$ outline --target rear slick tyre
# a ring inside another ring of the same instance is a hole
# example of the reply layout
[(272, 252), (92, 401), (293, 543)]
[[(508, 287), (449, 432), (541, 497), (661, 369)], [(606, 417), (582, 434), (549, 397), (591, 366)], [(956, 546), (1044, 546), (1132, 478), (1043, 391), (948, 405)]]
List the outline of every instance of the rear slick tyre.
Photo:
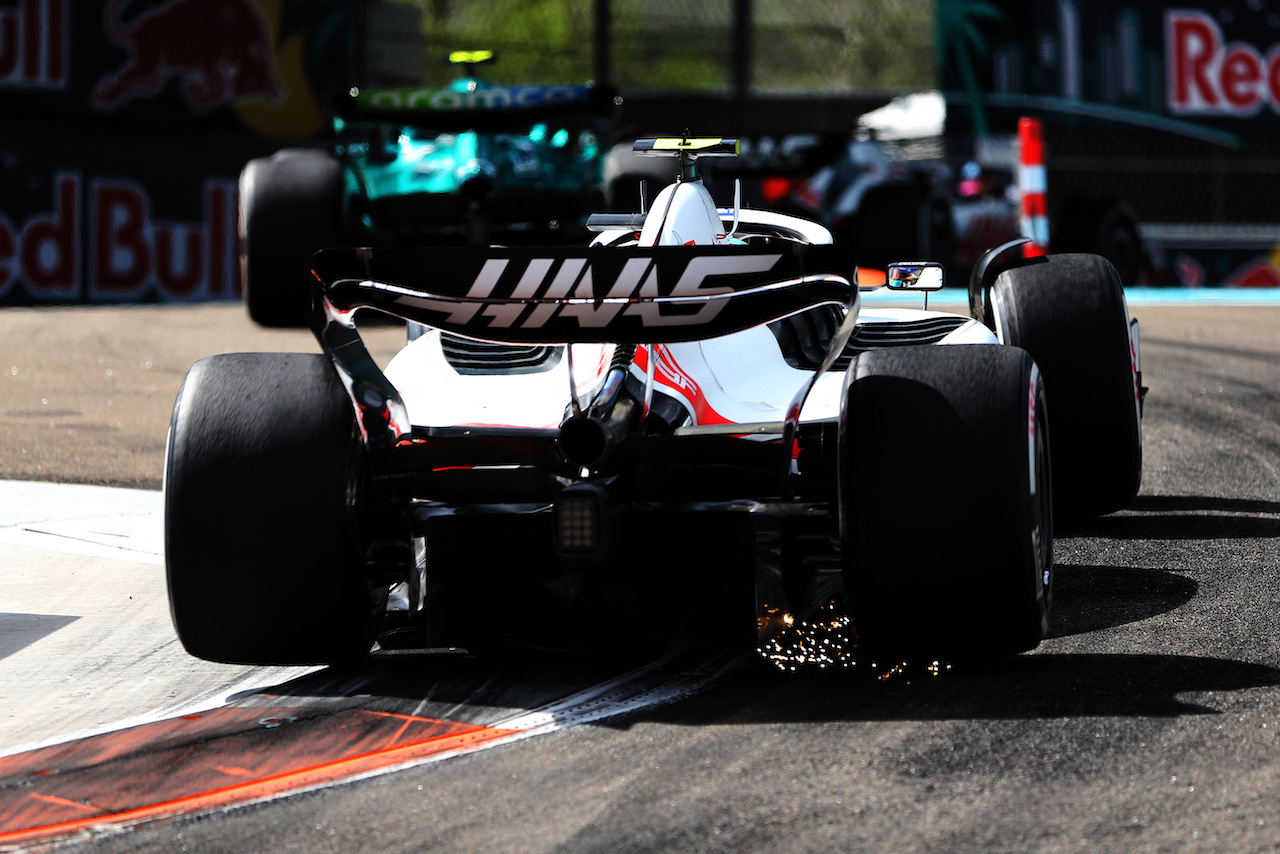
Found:
[(357, 448), (351, 405), (330, 363), (321, 355), (264, 353), (217, 355), (195, 363), (177, 396), (169, 433), (164, 486), (166, 571), (172, 618), (180, 640), (191, 654), (212, 661), (247, 664), (324, 664), (360, 658), (371, 648), (374, 606), (359, 573), (353, 512)]
[(1002, 656), (1035, 648), (1046, 635), (1052, 596), (1053, 511), (1044, 387), (1032, 358), (1021, 349), (989, 345), (897, 347), (860, 354), (848, 369), (839, 445), (841, 544), (845, 589), (861, 656), (886, 662)]
[(991, 325), (1003, 343), (1028, 350), (1043, 373), (1053, 411), (1053, 463), (1056, 509), (1063, 518), (1089, 518), (1130, 506), (1140, 487), (1142, 463), (1141, 404), (1126, 301), (1117, 273), (1107, 260), (1095, 254), (1049, 255), (1045, 261), (1007, 270), (998, 275), (987, 301)]

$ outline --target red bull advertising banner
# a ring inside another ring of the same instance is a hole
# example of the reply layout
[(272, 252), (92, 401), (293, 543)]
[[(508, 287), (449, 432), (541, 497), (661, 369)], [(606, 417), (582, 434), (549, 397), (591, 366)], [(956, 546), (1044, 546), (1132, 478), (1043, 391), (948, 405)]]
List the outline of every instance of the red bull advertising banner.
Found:
[(1166, 103), (1170, 112), (1177, 115), (1251, 117), (1264, 110), (1273, 115), (1280, 114), (1280, 13), (1270, 11), (1271, 32), (1257, 42), (1228, 40), (1221, 21), (1198, 9), (1170, 9), (1165, 12), (1164, 21), (1166, 49)]
[(1117, 4), (1101, 0), (935, 0), (941, 85), (964, 106), (961, 117), (979, 133), (999, 131), (1005, 109), (1037, 107), (1117, 132), (1166, 134), (1233, 148), (1247, 138), (1274, 137), (1280, 128), (1280, 5), (1258, 0), (1132, 0)]
[(315, 136), (323, 127), (325, 98), (351, 82), (356, 3), (337, 0), (53, 0), (0, 0), (0, 163), (0, 305), (64, 303), (233, 299), (240, 295), (236, 237), (237, 180), (246, 160)]
[(1135, 211), (1147, 239), (1151, 281), (1188, 286), (1280, 287), (1280, 106), (1280, 5), (1272, 0), (1074, 0), (935, 0), (940, 79), (948, 100), (948, 134), (959, 140), (1009, 135), (1021, 115), (1043, 119), (1048, 155), (1048, 192), (1118, 196)]

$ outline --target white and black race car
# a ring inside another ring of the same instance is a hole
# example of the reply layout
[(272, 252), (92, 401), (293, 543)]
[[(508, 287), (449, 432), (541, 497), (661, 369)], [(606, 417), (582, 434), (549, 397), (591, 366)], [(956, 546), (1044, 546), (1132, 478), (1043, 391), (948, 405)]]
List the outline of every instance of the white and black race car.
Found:
[[(861, 290), (882, 287), (926, 293), (943, 285), (940, 265), (908, 260), (879, 273), (855, 270), (849, 252), (813, 221), (756, 210), (717, 207), (695, 172), (698, 157), (734, 155), (735, 140), (684, 138), (639, 140), (636, 150), (679, 158), (681, 178), (658, 194), (646, 213), (593, 216), (596, 240), (582, 248), (334, 248), (316, 254), (313, 327), (324, 354), (227, 354), (198, 361), (179, 391), (169, 435), (165, 479), (166, 561), (171, 608), (178, 635), (192, 655), (232, 663), (321, 663), (359, 658), (375, 648), (620, 645), (697, 623), (757, 644), (832, 600), (846, 603), (857, 647), (879, 656), (1000, 656), (1033, 648), (1046, 636), (1052, 595), (1054, 513), (1088, 517), (1122, 508), (1134, 498), (1140, 481), (1142, 392), (1136, 329), (1112, 265), (1090, 254), (1024, 258), (1020, 250), (989, 253), (970, 279), (971, 317), (923, 309), (861, 309)], [(407, 319), (410, 342), (383, 370), (370, 356), (353, 322), (363, 308)]]

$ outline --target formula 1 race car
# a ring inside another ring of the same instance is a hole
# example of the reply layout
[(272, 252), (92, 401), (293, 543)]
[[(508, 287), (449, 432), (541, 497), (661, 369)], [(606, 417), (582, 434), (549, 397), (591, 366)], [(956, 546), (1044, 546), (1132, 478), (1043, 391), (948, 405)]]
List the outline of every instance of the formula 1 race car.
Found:
[[(948, 269), (970, 269), (992, 245), (1016, 238), (1020, 232), (1018, 190), (972, 160), (959, 169), (961, 180), (953, 181), (948, 164), (937, 162), (901, 162), (891, 160), (880, 143), (872, 139), (852, 139), (837, 160), (793, 181), (794, 192), (774, 204), (818, 220), (830, 228), (836, 240), (851, 246), (860, 264), (884, 264), (893, 258), (926, 256), (944, 263)], [(1116, 267), (1123, 283), (1137, 283), (1145, 262), (1141, 228), (1130, 206), (1116, 198), (1071, 192), (1062, 194), (1049, 213), (1053, 245), (1065, 253), (1087, 252), (1102, 255)]]
[[(1004, 246), (973, 270), (970, 317), (927, 310), (928, 293), (944, 284), (940, 264), (909, 259), (881, 272), (858, 270), (825, 228), (803, 219), (739, 207), (718, 208), (696, 174), (698, 158), (735, 155), (736, 140), (685, 138), (637, 140), (636, 150), (678, 159), (681, 179), (659, 192), (648, 212), (592, 216), (595, 238), (588, 247), (332, 248), (315, 255), (315, 330), (324, 355), (256, 353), (213, 356), (195, 364), (178, 394), (168, 441), (165, 481), (166, 562), (171, 608), (178, 636), (193, 655), (229, 663), (316, 663), (356, 659), (374, 648), (620, 645), (634, 638), (666, 638), (691, 625), (715, 628), (713, 636), (760, 644), (832, 600), (846, 603), (859, 654), (902, 657), (999, 656), (1032, 649), (1046, 636), (1052, 595), (1054, 513), (1087, 517), (1127, 506), (1141, 476), (1141, 390), (1136, 329), (1112, 266), (1088, 254), (1029, 258)], [(353, 319), (366, 308), (407, 319), (410, 343), (382, 370), (365, 349)], [(926, 308), (861, 308), (861, 291), (883, 287), (922, 296)]]
[(302, 326), (310, 303), (310, 259), (316, 250), (337, 245), (394, 246), (583, 243), (587, 237), (585, 217), (603, 204), (603, 164), (615, 109), (613, 92), (587, 85), (499, 87), (474, 75), (474, 52), (463, 52), (468, 74), (442, 89), (352, 90), (332, 103), (332, 148), (291, 148), (248, 162), (241, 175), (239, 223), (245, 302), (252, 320), (267, 326)]

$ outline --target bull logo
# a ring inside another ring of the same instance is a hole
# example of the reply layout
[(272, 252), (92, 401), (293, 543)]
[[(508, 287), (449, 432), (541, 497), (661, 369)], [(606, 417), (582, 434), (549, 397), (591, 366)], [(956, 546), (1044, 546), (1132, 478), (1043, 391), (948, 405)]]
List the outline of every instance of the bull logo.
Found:
[(222, 104), (257, 99), (278, 104), (285, 95), (274, 68), (271, 37), (266, 21), (250, 0), (175, 0), (143, 14), (126, 26), (121, 15), (131, 0), (112, 0), (105, 14), (107, 29), (115, 41), (130, 53), (126, 65), (115, 74), (100, 81), (93, 96), (97, 107), (107, 110), (132, 99), (154, 96), (173, 76), (182, 78), (181, 93), (191, 106), (202, 113)]

